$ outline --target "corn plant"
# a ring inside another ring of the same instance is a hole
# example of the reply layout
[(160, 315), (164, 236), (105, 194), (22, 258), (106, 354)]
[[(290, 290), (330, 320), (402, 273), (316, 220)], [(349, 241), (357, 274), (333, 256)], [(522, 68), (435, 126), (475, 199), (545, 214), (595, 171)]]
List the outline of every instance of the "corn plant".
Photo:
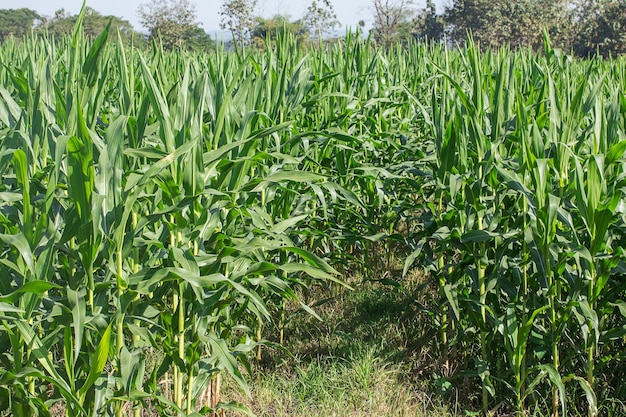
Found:
[(54, 406), (71, 416), (140, 414), (149, 407), (164, 415), (194, 415), (245, 407), (220, 400), (220, 376), (226, 371), (246, 391), (245, 371), (252, 357), (261, 360), (262, 346), (283, 341), (290, 303), (315, 314), (297, 295), (315, 284), (339, 283), (338, 272), (360, 267), (368, 280), (390, 283), (396, 258), (406, 256), (404, 272), (418, 266), (430, 274), (438, 305), (418, 307), (430, 317), (437, 336), (425, 342), (438, 356), (446, 379), (471, 378), (477, 405), (485, 415), (500, 407), (524, 416), (531, 410), (566, 416), (571, 408), (595, 417), (612, 395), (620, 396), (626, 318), (624, 274), (624, 169), (626, 100), (618, 87), (626, 81), (623, 59), (575, 61), (546, 43), (545, 51), (481, 51), (472, 42), (457, 51), (442, 45), (407, 44), (382, 49), (352, 34), (336, 44), (305, 50), (288, 34), (261, 51), (165, 52), (155, 42), (148, 51), (108, 44), (108, 29), (94, 41), (83, 38), (80, 18), (72, 35), (61, 39), (34, 37), (0, 45), (0, 192), (0, 376), (0, 405), (15, 415), (48, 415)]

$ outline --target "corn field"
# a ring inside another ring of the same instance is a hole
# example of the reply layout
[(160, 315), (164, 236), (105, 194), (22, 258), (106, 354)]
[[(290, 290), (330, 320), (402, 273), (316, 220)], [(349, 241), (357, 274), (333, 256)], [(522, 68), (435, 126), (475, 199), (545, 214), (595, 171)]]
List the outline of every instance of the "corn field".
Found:
[[(446, 368), (470, 380), (483, 413), (511, 412), (520, 415), (606, 415), (612, 403), (626, 399), (626, 203), (626, 60), (574, 60), (546, 44), (544, 53), (479, 50), (471, 41), (462, 50), (418, 44), (382, 49), (352, 35), (329, 47), (305, 49), (286, 36), (264, 51), (240, 49), (210, 53), (165, 52), (156, 44), (146, 52), (107, 42), (108, 32), (93, 40), (84, 38), (79, 21), (72, 37), (55, 40), (38, 37), (0, 46), (0, 365), (0, 409), (14, 416), (50, 415), (55, 406), (68, 416), (125, 415), (206, 415), (218, 410), (246, 409), (219, 397), (220, 375), (226, 373), (247, 391), (246, 370), (265, 344), (282, 343), (286, 303), (296, 303), (305, 312), (316, 314), (298, 295), (312, 285), (344, 285), (341, 272), (358, 265), (367, 272), (380, 262), (389, 267), (400, 257), (406, 273), (413, 268), (425, 270), (439, 298), (423, 310), (437, 330), (428, 346)], [(273, 343), (265, 337), (275, 329), (281, 337)]]

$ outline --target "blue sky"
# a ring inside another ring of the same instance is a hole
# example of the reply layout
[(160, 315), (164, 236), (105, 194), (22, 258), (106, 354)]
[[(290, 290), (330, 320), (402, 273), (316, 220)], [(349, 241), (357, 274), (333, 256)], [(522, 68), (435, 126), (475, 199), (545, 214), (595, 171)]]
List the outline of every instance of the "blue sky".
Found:
[[(360, 20), (364, 20), (369, 28), (373, 12), (371, 5), (373, 0), (333, 0), (332, 3), (342, 25), (355, 27)], [(148, 2), (150, 0), (87, 0), (87, 5), (105, 15), (114, 15), (122, 17), (129, 21), (138, 30), (143, 30), (137, 19), (137, 9), (140, 4)], [(79, 12), (83, 0), (0, 0), (0, 9), (7, 8), (18, 8), (27, 7), (47, 16), (52, 16), (55, 10), (62, 8), (73, 14)], [(301, 17), (312, 0), (258, 0), (258, 10), (256, 14), (266, 17), (279, 13), (288, 15), (295, 19)], [(221, 0), (191, 0), (196, 6), (198, 18), (205, 30), (210, 33), (219, 30)], [(439, 8), (450, 0), (436, 0), (435, 2)], [(423, 7), (426, 0), (416, 0), (416, 7)]]

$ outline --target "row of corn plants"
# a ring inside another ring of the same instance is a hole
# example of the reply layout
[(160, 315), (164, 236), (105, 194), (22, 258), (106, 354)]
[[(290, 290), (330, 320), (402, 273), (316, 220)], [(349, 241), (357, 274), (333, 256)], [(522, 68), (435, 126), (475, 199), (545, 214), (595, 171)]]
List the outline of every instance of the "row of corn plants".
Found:
[(3, 67), (0, 106), (2, 198), (0, 239), (2, 243), (0, 297), (1, 347), (0, 407), (15, 416), (48, 415), (54, 407), (68, 415), (142, 415), (143, 410), (160, 414), (187, 415), (242, 406), (219, 401), (220, 373), (226, 372), (248, 391), (240, 368), (247, 367), (251, 352), (265, 343), (263, 325), (285, 319), (272, 313), (286, 300), (299, 301), (295, 289), (312, 281), (337, 281), (337, 272), (312, 250), (306, 234), (296, 228), (314, 215), (325, 217), (319, 200), (336, 188), (326, 175), (303, 169), (310, 152), (302, 147), (303, 138), (292, 127), (310, 82), (305, 70), (271, 53), (253, 56), (246, 51), (208, 55), (164, 54), (159, 47), (144, 53), (107, 43), (108, 30), (92, 42), (83, 38), (80, 19), (71, 38), (55, 40), (37, 38), (3, 45)]
[[(626, 131), (623, 61), (574, 61), (550, 47), (547, 39), (545, 53), (498, 51), (481, 52), (471, 43), (457, 53), (446, 52), (430, 57), (425, 64), (431, 68), (427, 95), (413, 97), (425, 132), (414, 140), (421, 142), (426, 157), (407, 165), (420, 181), (416, 230), (411, 240), (414, 251), (405, 264), (407, 268), (418, 259), (426, 266), (439, 290), (440, 307), (431, 313), (439, 328), (438, 343), (444, 367), (461, 367), (460, 375), (479, 381), (481, 409), (488, 415), (503, 406), (522, 415), (539, 412), (556, 416), (578, 412), (593, 416), (613, 409), (611, 402), (625, 395), (619, 381), (623, 378), (626, 316), (624, 269), (624, 158)], [(465, 356), (465, 365), (459, 365), (459, 357)]]
[(248, 390), (243, 373), (251, 358), (260, 359), (269, 334), (282, 344), (288, 303), (315, 314), (297, 295), (313, 283), (339, 282), (337, 272), (362, 267), (367, 278), (378, 279), (374, 272), (397, 265), (393, 257), (405, 256), (405, 272), (412, 267), (426, 268), (438, 295), (435, 306), (420, 306), (437, 330), (437, 337), (425, 342), (439, 357), (446, 376), (472, 380), (484, 414), (500, 409), (523, 415), (531, 411), (566, 415), (573, 409), (595, 416), (623, 396), (625, 326), (623, 234), (623, 197), (626, 99), (620, 88), (626, 81), (624, 61), (573, 61), (546, 45), (545, 53), (478, 50), (474, 45), (458, 50), (419, 44), (381, 49), (353, 35), (327, 47), (305, 50), (286, 34), (263, 51), (239, 49), (202, 54), (164, 51), (156, 44), (146, 52), (107, 43), (107, 31), (95, 40), (84, 40), (79, 20), (72, 38), (7, 41), (0, 48), (0, 238), (0, 370), (0, 407), (16, 415), (48, 415), (55, 406), (69, 415), (134, 414), (191, 415), (242, 406), (219, 400), (220, 374), (226, 372)]

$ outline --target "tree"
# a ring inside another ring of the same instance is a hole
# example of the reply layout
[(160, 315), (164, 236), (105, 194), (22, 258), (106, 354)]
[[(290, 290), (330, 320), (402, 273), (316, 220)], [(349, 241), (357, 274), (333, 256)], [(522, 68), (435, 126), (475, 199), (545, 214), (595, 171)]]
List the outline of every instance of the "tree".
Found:
[(305, 15), (303, 19), (303, 23), (309, 30), (312, 36), (321, 36), (330, 34), (335, 28), (339, 27), (340, 23), (337, 18), (334, 8), (330, 0), (321, 0), (319, 3), (314, 0), (308, 7)]
[(159, 38), (164, 48), (168, 50), (179, 48), (189, 47), (188, 42), (194, 39), (197, 40), (200, 33), (205, 40), (208, 36), (199, 26), (196, 22), (196, 11), (195, 6), (187, 0), (152, 0), (152, 3), (142, 4), (138, 7), (138, 12), (141, 24), (149, 30), (150, 38), (154, 39)]
[(606, 1), (595, 0), (583, 2), (577, 12), (578, 17), (576, 31), (573, 42), (573, 48), (576, 54), (580, 56), (587, 56), (599, 54), (603, 56), (622, 54), (626, 53), (626, 2), (610, 0)]
[(437, 14), (436, 7), (432, 0), (427, 0), (426, 8), (421, 10), (413, 21), (413, 29), (412, 29), (414, 38), (432, 43), (440, 42), (444, 37), (445, 24), (443, 16)]
[(40, 15), (33, 10), (26, 8), (22, 8), (20, 9), (6, 9), (0, 10), (0, 42), (9, 37), (21, 38), (31, 32), (35, 25), (35, 22), (42, 19)]
[[(122, 39), (129, 41), (135, 32), (131, 24), (127, 21), (116, 16), (104, 16), (92, 8), (86, 6), (83, 21), (83, 28), (84, 32), (87, 37), (95, 38), (103, 31), (111, 20), (111, 27), (110, 35), (114, 40), (117, 36), (117, 31), (120, 32)], [(71, 34), (78, 18), (78, 15), (72, 15), (68, 13), (63, 9), (58, 9), (52, 18), (44, 19), (40, 27), (41, 30), (52, 36), (58, 37)]]
[(257, 4), (257, 0), (226, 0), (222, 5), (220, 13), (222, 19), (220, 25), (222, 29), (231, 31), (235, 43), (242, 44), (247, 44), (252, 38), (252, 32), (256, 24), (255, 18), (253, 13)]
[(195, 51), (206, 51), (214, 49), (215, 43), (207, 32), (201, 27), (196, 25), (192, 28), (188, 34), (188, 38), (185, 45), (186, 48)]
[(446, 20), (450, 25), (452, 39), (458, 42), (463, 42), (469, 32), (482, 47), (497, 47), (507, 44), (514, 48), (522, 46), (528, 46), (537, 48), (542, 46), (542, 33), (545, 28), (553, 36), (555, 45), (563, 45), (567, 38), (564, 34), (569, 26), (569, 9), (567, 0), (454, 0), (452, 6), (446, 10)]
[(44, 22), (41, 26), (41, 30), (49, 35), (57, 38), (62, 36), (71, 34), (73, 30), (77, 17), (67, 12), (63, 8), (55, 11), (54, 17), (44, 19)]
[(374, 22), (372, 32), (375, 39), (382, 44), (387, 45), (395, 42), (409, 39), (411, 35), (412, 19), (415, 13), (412, 0), (373, 0), (374, 16)]
[(253, 41), (255, 45), (262, 48), (268, 40), (272, 43), (279, 37), (280, 37), (290, 34), (300, 40), (306, 40), (308, 33), (308, 28), (304, 25), (302, 20), (290, 21), (288, 16), (282, 15), (276, 15), (269, 19), (258, 17), (255, 19), (256, 23), (251, 33)]

